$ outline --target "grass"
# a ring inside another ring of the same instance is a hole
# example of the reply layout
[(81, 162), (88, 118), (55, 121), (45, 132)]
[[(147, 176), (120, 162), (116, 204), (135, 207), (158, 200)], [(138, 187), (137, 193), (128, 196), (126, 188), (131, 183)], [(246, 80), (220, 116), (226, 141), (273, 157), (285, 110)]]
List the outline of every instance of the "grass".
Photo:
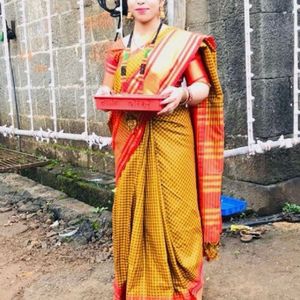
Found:
[(293, 204), (286, 202), (283, 207), (282, 211), (286, 213), (300, 213), (300, 205), (294, 204)]
[(106, 207), (95, 207), (97, 208), (94, 208), (93, 207), (92, 212), (101, 214), (104, 210), (108, 210), (108, 208)]

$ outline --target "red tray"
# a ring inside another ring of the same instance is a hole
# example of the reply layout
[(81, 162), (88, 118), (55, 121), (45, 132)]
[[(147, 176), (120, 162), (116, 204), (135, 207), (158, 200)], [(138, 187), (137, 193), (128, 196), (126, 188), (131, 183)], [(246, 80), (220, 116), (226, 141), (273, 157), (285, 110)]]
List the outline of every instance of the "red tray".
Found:
[(162, 96), (156, 95), (123, 94), (122, 94), (114, 95), (108, 96), (110, 95), (96, 96), (94, 97), (97, 110), (115, 110), (136, 111), (159, 111), (164, 107), (159, 103), (164, 99)]

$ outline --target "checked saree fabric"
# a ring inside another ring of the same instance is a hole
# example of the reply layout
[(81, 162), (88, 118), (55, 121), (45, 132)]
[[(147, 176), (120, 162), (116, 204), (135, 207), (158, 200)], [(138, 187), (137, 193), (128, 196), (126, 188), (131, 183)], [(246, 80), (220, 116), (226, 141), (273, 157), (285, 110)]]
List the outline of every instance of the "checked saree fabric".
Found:
[[(110, 114), (109, 124), (112, 134), (115, 157), (117, 186), (114, 200), (113, 217), (114, 266), (115, 270), (114, 299), (137, 300), (193, 300), (203, 284), (203, 257), (209, 260), (217, 257), (222, 222), (220, 208), (221, 177), (223, 170), (223, 126), (223, 96), (217, 73), (215, 38), (183, 31), (167, 25), (160, 33), (148, 61), (145, 74), (144, 87), (144, 94), (157, 94), (168, 86), (178, 86), (184, 76), (189, 84), (200, 81), (211, 85), (209, 97), (195, 107), (188, 108), (180, 106), (172, 114), (160, 116), (148, 113), (119, 112), (115, 111)], [(119, 93), (121, 88), (120, 67), (124, 46), (119, 39), (113, 46), (108, 55), (106, 63), (106, 78), (113, 76), (113, 91)], [(137, 75), (143, 55), (139, 50), (130, 55), (127, 74), (128, 88), (126, 92), (134, 94), (138, 86)]]

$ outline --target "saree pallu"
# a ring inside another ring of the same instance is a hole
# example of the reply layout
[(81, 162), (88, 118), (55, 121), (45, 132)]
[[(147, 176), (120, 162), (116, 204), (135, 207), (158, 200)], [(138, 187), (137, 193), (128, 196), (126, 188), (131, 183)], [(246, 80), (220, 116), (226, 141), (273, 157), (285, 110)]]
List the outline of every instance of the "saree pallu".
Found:
[[(109, 122), (112, 133), (116, 165), (116, 179), (117, 185), (113, 209), (114, 266), (115, 270), (114, 299), (135, 300), (193, 300), (203, 285), (203, 254), (209, 259), (216, 258), (220, 232), (220, 181), (222, 170), (222, 95), (216, 71), (215, 55), (211, 55), (214, 45), (213, 38), (185, 32), (168, 26), (160, 34), (147, 64), (144, 90), (144, 94), (159, 94), (166, 86), (175, 85), (182, 77), (185, 70), (202, 45), (201, 55), (208, 71), (212, 87), (209, 98), (190, 111), (184, 107), (179, 107), (170, 115), (158, 116), (148, 113), (113, 112)], [(132, 54), (128, 64), (128, 93), (135, 93), (138, 83), (136, 79), (140, 61), (139, 52)], [(115, 52), (108, 62), (108, 71), (115, 72), (114, 92), (120, 92), (119, 62), (122, 57), (122, 51), (116, 47)]]

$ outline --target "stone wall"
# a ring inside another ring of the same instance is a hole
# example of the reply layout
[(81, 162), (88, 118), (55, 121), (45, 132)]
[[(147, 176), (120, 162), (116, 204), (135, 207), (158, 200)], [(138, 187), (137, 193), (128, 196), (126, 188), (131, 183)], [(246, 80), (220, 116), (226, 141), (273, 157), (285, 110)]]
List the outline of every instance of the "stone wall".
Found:
[[(253, 53), (252, 60), (252, 71), (255, 75), (252, 81), (255, 99), (254, 104), (254, 135), (261, 140), (272, 137), (277, 138), (282, 134), (291, 134), (293, 125), (292, 90), (293, 62), (293, 27), (292, 0), (285, 1), (263, 0), (252, 0), (251, 25), (254, 30), (251, 36), (252, 49)], [(191, 30), (204, 32), (215, 36), (218, 46), (218, 53), (219, 71), (225, 95), (226, 130), (226, 140), (228, 148), (246, 145), (247, 141), (246, 92), (245, 61), (244, 10), (243, 1), (237, 0), (222, 1), (212, 0), (202, 0), (200, 1), (189, 1), (188, 10), (188, 26)], [(202, 11), (206, 13), (202, 16), (198, 13)]]
[[(254, 53), (252, 57), (252, 71), (254, 75), (252, 82), (254, 101), (254, 133), (257, 140), (278, 139), (282, 134), (290, 138), (293, 128), (293, 91), (292, 87), (293, 77), (293, 0), (282, 1), (276, 0), (252, 0), (250, 23), (254, 30), (251, 36), (252, 49)], [(226, 147), (229, 149), (247, 145), (247, 132), (245, 59), (244, 10), (243, 1), (237, 0), (220, 1), (214, 0), (201, 0), (199, 1), (189, 1), (188, 9), (187, 24), (190, 29), (214, 35), (218, 45), (218, 56), (219, 72), (225, 96), (225, 109)], [(223, 189), (224, 193), (247, 199), (251, 208), (262, 213), (278, 211), (283, 202), (288, 201), (300, 203), (300, 168), (300, 146), (289, 149), (275, 149), (267, 153), (254, 156), (242, 156), (226, 159)]]
[[(254, 31), (251, 35), (253, 52), (252, 61), (253, 74), (254, 116), (256, 120), (254, 126), (255, 138), (262, 140), (272, 138), (277, 139), (283, 134), (287, 136), (292, 133), (293, 26), (292, 0), (252, 0), (251, 23)], [(245, 82), (244, 12), (243, 0), (187, 0), (187, 29), (214, 35), (218, 46), (218, 66), (225, 97), (226, 143), (227, 150), (247, 145), (246, 93)], [(234, 157), (226, 160), (224, 183), (224, 193), (247, 199), (251, 207), (262, 213), (277, 210), (284, 201), (300, 202), (296, 195), (300, 193), (298, 181), (300, 176), (300, 146), (287, 150), (274, 150), (261, 155)], [(35, 129), (53, 127), (50, 117), (51, 107), (49, 103), (50, 93), (48, 87), (50, 81), (47, 27), (45, 2), (41, 0), (26, 0), (26, 8), (28, 21), (29, 53), (25, 54), (20, 42), (23, 34), (22, 21), (18, 8), (20, 1), (6, 0), (7, 20), (16, 20), (18, 40), (11, 43), (13, 67), (15, 72), (17, 97), (20, 108), (21, 129), (29, 129), (27, 96), (25, 66), (25, 57), (29, 59), (32, 84), (33, 109)], [(55, 78), (58, 118), (58, 127), (66, 132), (80, 133), (84, 131), (82, 94), (83, 90), (81, 79), (82, 69), (79, 60), (81, 56), (81, 49), (78, 43), (80, 37), (79, 18), (79, 8), (76, 0), (53, 0), (51, 9), (52, 13)], [(85, 0), (85, 24), (87, 43), (87, 76), (89, 131), (104, 136), (109, 135), (107, 127), (105, 114), (95, 110), (91, 97), (102, 80), (104, 51), (114, 37), (115, 31), (114, 21), (100, 9), (96, 0)], [(36, 143), (33, 139), (21, 137), (22, 149), (69, 161), (82, 166), (93, 167), (113, 171), (111, 155), (94, 156), (100, 151), (86, 152), (86, 144), (68, 141), (59, 142), (59, 146)], [(0, 125), (9, 124), (5, 72), (0, 72)], [(0, 142), (16, 147), (18, 140), (3, 138), (0, 134)], [(0, 69), (5, 70), (2, 47), (0, 46)]]
[[(11, 42), (11, 53), (16, 85), (17, 98), (19, 103), (21, 124), (21, 129), (29, 129), (29, 106), (26, 102), (28, 92), (26, 88), (27, 82), (25, 62), (28, 56), (31, 76), (34, 123), (34, 128), (39, 129), (40, 127), (53, 129), (53, 121), (49, 118), (51, 112), (49, 84), (51, 80), (49, 69), (48, 37), (47, 12), (45, 1), (39, 0), (26, 0), (26, 10), (29, 52), (25, 53), (21, 41), (24, 37), (24, 31), (22, 27), (22, 17), (19, 9), (21, 5), (19, 1), (7, 1), (6, 9), (7, 19), (10, 25), (10, 20), (16, 20), (16, 28), (17, 40)], [(57, 106), (58, 129), (73, 133), (80, 133), (84, 131), (82, 114), (84, 113), (82, 96), (83, 92), (83, 85), (80, 79), (82, 75), (82, 64), (78, 63), (81, 58), (81, 47), (79, 43), (80, 36), (79, 11), (77, 1), (67, 0), (62, 1), (54, 0), (51, 3), (53, 44), (56, 94)], [(104, 113), (96, 111), (92, 100), (92, 96), (102, 80), (104, 51), (108, 46), (108, 41), (114, 38), (114, 21), (108, 14), (101, 10), (96, 1), (85, 1), (85, 17), (87, 64), (87, 83), (89, 130), (102, 135), (108, 135), (107, 128), (101, 123), (107, 121)], [(9, 123), (6, 84), (6, 72), (0, 72), (1, 98), (1, 124)], [(0, 64), (1, 70), (5, 71), (5, 63), (3, 57), (3, 47), (0, 46)]]
[[(52, 107), (50, 103), (51, 96), (49, 86), (51, 82), (51, 74), (49, 70), (50, 63), (46, 1), (40, 0), (27, 0), (25, 5), (27, 23), (28, 47), (28, 53), (26, 53), (22, 41), (24, 37), (23, 18), (20, 10), (22, 1), (5, 0), (6, 16), (9, 26), (12, 20), (16, 20), (16, 30), (17, 40), (11, 41), (11, 51), (12, 63), (15, 76), (16, 93), (19, 109), (20, 129), (30, 129), (28, 96), (26, 66), (26, 61), (28, 57), (30, 69), (32, 103), (34, 119), (34, 129), (39, 130), (40, 128), (53, 130), (53, 121), (51, 117)], [(56, 98), (58, 131), (63, 130), (67, 133), (82, 133), (84, 129), (84, 101), (81, 97), (83, 93), (83, 84), (80, 79), (83, 73), (82, 65), (80, 62), (82, 50), (79, 43), (80, 37), (80, 15), (79, 4), (74, 0), (53, 0), (51, 3), (53, 44), (55, 93)], [(92, 98), (103, 78), (103, 62), (105, 50), (109, 47), (109, 42), (115, 37), (115, 21), (105, 12), (99, 6), (96, 0), (85, 0), (85, 23), (86, 45), (87, 73), (88, 123), (88, 132), (103, 136), (109, 136), (109, 131), (106, 125), (107, 118), (105, 112), (96, 111)], [(21, 137), (22, 150), (29, 152), (37, 152), (64, 159), (85, 166), (90, 166), (90, 160), (85, 151), (87, 146), (84, 142), (58, 141), (61, 145), (65, 146), (69, 145), (74, 148), (62, 155), (53, 144), (42, 145), (31, 138)], [(4, 55), (4, 48), (0, 43), (0, 125), (11, 125), (9, 111), (7, 86)], [(6, 139), (0, 134), (1, 141), (14, 149), (19, 144), (17, 139)], [(15, 123), (16, 128), (16, 111), (14, 107)]]

